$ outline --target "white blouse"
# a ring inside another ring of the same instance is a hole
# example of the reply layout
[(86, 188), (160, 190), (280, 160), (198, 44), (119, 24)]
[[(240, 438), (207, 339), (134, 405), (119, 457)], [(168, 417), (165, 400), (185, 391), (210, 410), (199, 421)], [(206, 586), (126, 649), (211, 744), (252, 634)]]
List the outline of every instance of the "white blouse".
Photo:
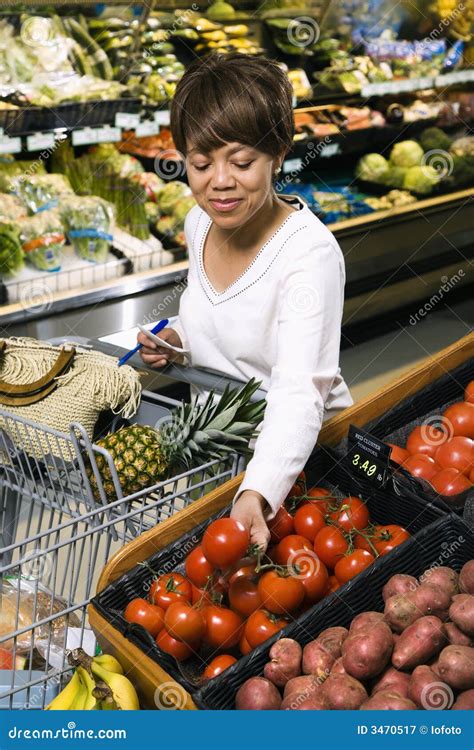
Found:
[[(189, 255), (188, 285), (180, 300), (179, 317), (173, 324), (190, 356), (191, 366), (216, 370), (241, 381), (260, 380), (267, 395), (266, 410), (243, 481), (235, 498), (244, 490), (251, 489), (263, 495), (272, 509), (271, 518), (283, 502), (315, 446), (322, 422), (353, 403), (349, 390), (340, 373), (339, 355), (345, 276), (343, 253), (333, 235), (300, 198), (291, 196), (286, 201), (300, 209), (292, 212), (263, 246), (247, 269), (223, 292), (217, 292), (208, 279), (203, 265), (203, 247), (213, 220), (197, 205), (186, 216), (185, 233)], [(206, 393), (194, 387), (194, 391), (204, 397)]]

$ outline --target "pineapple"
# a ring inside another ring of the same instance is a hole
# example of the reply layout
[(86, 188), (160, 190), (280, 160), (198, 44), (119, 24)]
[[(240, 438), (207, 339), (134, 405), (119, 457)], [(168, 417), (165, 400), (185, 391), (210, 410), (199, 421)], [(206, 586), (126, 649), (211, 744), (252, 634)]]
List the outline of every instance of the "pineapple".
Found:
[[(136, 424), (122, 428), (98, 441), (97, 445), (108, 451), (114, 463), (123, 495), (128, 496), (171, 477), (173, 472), (185, 470), (236, 451), (242, 454), (250, 454), (248, 443), (255, 434), (255, 428), (263, 417), (266, 403), (264, 399), (251, 404), (250, 399), (262, 383), (253, 380), (236, 392), (227, 386), (218, 402), (214, 403), (214, 391), (210, 393), (204, 404), (197, 404), (197, 397), (188, 404), (182, 403), (172, 414), (168, 421), (162, 423), (159, 430)], [(115, 499), (116, 495), (112, 473), (104, 455), (95, 452), (96, 464), (108, 499)], [(87, 474), (95, 495), (99, 496), (97, 480), (90, 463), (87, 467)]]

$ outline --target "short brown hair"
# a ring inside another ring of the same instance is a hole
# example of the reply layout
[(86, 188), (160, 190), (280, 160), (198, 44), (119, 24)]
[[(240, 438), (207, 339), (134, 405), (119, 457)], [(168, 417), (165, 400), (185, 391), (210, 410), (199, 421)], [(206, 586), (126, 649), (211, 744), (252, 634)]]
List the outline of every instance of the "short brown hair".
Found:
[(216, 53), (192, 63), (179, 82), (171, 106), (171, 131), (176, 148), (185, 155), (189, 144), (206, 154), (228, 142), (239, 142), (274, 156), (287, 152), (292, 146), (294, 127), (292, 100), (292, 87), (284, 70), (274, 61), (237, 53), (226, 55)]

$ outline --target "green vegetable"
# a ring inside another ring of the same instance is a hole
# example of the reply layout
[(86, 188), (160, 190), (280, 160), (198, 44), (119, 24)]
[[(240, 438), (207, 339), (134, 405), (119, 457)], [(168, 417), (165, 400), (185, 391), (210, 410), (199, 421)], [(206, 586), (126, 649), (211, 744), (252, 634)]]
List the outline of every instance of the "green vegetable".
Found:
[(407, 171), (404, 182), (404, 189), (421, 195), (429, 195), (439, 183), (441, 178), (438, 172), (432, 167), (428, 165), (422, 166), (412, 166)]
[(17, 228), (10, 223), (6, 223), (0, 222), (0, 278), (13, 275), (19, 271), (24, 266), (24, 259)]
[(363, 156), (359, 161), (356, 167), (356, 177), (359, 179), (370, 182), (380, 183), (384, 183), (384, 182), (389, 170), (389, 165), (386, 159), (381, 155), (377, 153), (371, 153)]
[(194, 197), (190, 195), (191, 196), (186, 196), (177, 200), (173, 208), (172, 213), (175, 218), (179, 223), (183, 224), (186, 217), (189, 212), (196, 204)]
[(191, 190), (185, 183), (178, 181), (170, 181), (163, 187), (158, 196), (157, 202), (162, 212), (168, 214), (172, 212), (177, 201), (183, 197), (191, 195)]
[(436, 127), (431, 127), (424, 129), (420, 136), (420, 142), (425, 152), (433, 150), (449, 150), (452, 140), (444, 131)]
[(390, 155), (390, 162), (396, 166), (401, 167), (408, 167), (419, 166), (422, 162), (424, 152), (421, 146), (414, 140), (406, 140), (395, 144)]
[(86, 197), (75, 197), (68, 200), (64, 205), (62, 216), (65, 224), (68, 237), (79, 257), (92, 262), (105, 262), (110, 246), (113, 229), (113, 209), (111, 205), (97, 196), (88, 196)]
[(388, 171), (383, 180), (384, 184), (390, 187), (397, 188), (403, 188), (407, 168), (402, 167), (398, 167), (394, 165), (389, 163), (389, 167)]
[(474, 155), (466, 155), (464, 156), (452, 155), (452, 163), (453, 167), (451, 173), (446, 175), (443, 179), (443, 184), (449, 189), (459, 189), (474, 186)]
[(19, 222), (21, 243), (26, 259), (39, 270), (56, 271), (61, 268), (61, 251), (65, 243), (64, 231), (60, 217), (56, 210), (46, 210)]

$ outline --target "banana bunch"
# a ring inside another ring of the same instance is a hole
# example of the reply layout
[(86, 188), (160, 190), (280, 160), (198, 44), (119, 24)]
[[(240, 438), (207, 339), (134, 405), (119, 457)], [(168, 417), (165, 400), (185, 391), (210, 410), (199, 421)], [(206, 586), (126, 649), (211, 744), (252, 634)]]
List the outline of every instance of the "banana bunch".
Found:
[(436, 7), (437, 14), (441, 20), (450, 23), (448, 28), (450, 36), (465, 41), (470, 41), (473, 32), (474, 22), (474, 0), (464, 0), (460, 3), (459, 0), (437, 0)]
[(47, 706), (46, 710), (104, 710), (108, 709), (139, 710), (138, 698), (135, 689), (130, 681), (124, 676), (122, 667), (116, 658), (106, 653), (92, 658), (80, 648), (72, 650), (68, 658), (70, 664), (75, 667), (75, 671), (70, 681), (58, 696)]

